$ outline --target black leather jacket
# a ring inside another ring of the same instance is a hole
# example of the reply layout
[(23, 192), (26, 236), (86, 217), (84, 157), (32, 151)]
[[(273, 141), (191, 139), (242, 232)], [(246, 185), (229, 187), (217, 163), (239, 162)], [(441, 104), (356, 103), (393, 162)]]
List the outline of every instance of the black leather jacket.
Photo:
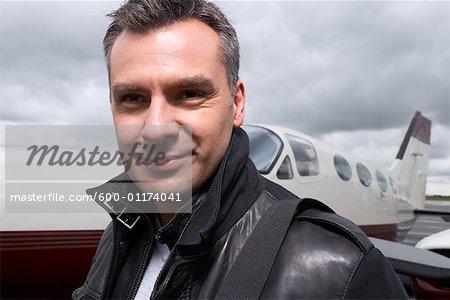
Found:
[[(207, 189), (194, 196), (193, 214), (179, 214), (167, 225), (155, 232), (153, 219), (155, 215), (143, 214), (131, 229), (121, 223), (113, 213), (113, 221), (104, 232), (84, 285), (73, 293), (73, 299), (133, 299), (151, 255), (155, 238), (169, 246), (171, 253), (156, 282), (152, 298), (210, 299), (215, 297), (226, 275), (253, 229), (262, 215), (279, 199), (296, 198), (293, 194), (262, 177), (248, 158), (248, 138), (241, 128), (233, 131), (233, 137), (228, 150), (215, 176)], [(391, 266), (356, 225), (336, 215), (324, 205), (302, 200), (278, 255), (261, 296), (268, 299), (299, 298), (407, 298), (403, 288)], [(123, 193), (121, 184), (107, 185), (107, 189)], [(127, 221), (131, 225), (136, 219), (136, 215), (130, 215)], [(119, 182), (126, 177), (122, 175), (114, 180)], [(260, 256), (264, 261), (264, 253), (254, 253)], [(106, 186), (100, 186), (97, 190), (103, 190)]]

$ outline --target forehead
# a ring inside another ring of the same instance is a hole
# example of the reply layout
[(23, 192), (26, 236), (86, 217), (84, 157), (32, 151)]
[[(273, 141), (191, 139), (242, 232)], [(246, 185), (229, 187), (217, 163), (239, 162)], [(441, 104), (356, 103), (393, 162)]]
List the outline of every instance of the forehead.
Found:
[(110, 60), (110, 71), (112, 76), (127, 69), (134, 68), (142, 69), (144, 65), (163, 67), (167, 70), (171, 70), (180, 72), (186, 69), (194, 69), (211, 65), (210, 67), (219, 64), (225, 69), (220, 59), (220, 39), (217, 33), (210, 27), (204, 23), (194, 19), (179, 22), (157, 29), (151, 30), (144, 34), (127, 31), (122, 32), (117, 38), (112, 48)]

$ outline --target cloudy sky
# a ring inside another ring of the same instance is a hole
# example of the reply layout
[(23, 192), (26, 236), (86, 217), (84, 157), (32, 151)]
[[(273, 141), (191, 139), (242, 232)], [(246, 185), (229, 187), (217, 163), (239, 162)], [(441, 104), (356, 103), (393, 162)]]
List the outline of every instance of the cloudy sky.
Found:
[[(450, 2), (341, 2), (281, 2), (236, 1), (218, 3), (236, 26), (242, 49), (241, 77), (247, 85), (247, 123), (260, 123), (281, 125), (301, 131), (338, 148), (350, 151), (381, 168), (387, 169), (393, 161), (413, 113), (418, 110), (433, 121), (431, 158), (428, 185), (428, 194), (450, 194)], [(109, 109), (107, 81), (101, 42), (108, 20), (104, 15), (119, 6), (119, 2), (38, 2), (0, 1), (0, 120), (3, 124), (112, 124)], [(4, 143), (3, 129), (0, 142)]]

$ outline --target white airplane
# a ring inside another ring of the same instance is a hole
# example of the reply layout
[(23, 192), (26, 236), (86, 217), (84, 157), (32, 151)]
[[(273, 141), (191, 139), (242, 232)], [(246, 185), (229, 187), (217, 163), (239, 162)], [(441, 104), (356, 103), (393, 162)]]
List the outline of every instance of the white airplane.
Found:
[[(418, 112), (414, 116), (392, 168), (387, 172), (382, 172), (356, 157), (325, 145), (310, 137), (298, 132), (274, 126), (244, 126), (250, 138), (250, 157), (263, 175), (276, 182), (303, 198), (315, 198), (324, 202), (338, 213), (348, 218), (360, 226), (369, 236), (398, 241), (410, 228), (415, 218), (414, 211), (423, 210), (424, 206), (426, 180), (430, 147), (430, 136), (431, 122)], [(103, 230), (111, 219), (107, 214), (55, 214), (5, 213), (3, 203), (0, 208), (1, 298), (67, 298), (74, 289), (82, 284)], [(387, 257), (390, 252), (398, 253), (397, 243), (379, 245)], [(408, 273), (422, 275), (414, 270), (408, 270)]]
[[(421, 214), (442, 215), (446, 221), (445, 212), (425, 210), (425, 195), (430, 146), (431, 121), (423, 116), (420, 112), (416, 112), (407, 131), (394, 162), (389, 170), (384, 172), (372, 166), (360, 158), (328, 146), (311, 137), (296, 131), (275, 126), (255, 125), (246, 125), (245, 129), (250, 138), (250, 156), (260, 173), (267, 178), (279, 184), (300, 197), (319, 199), (339, 214), (351, 220), (370, 236), (372, 241), (390, 261), (397, 273), (404, 275), (404, 284), (412, 289), (414, 296), (419, 299), (434, 298), (450, 299), (450, 256), (448, 249), (448, 232), (434, 236), (432, 245), (428, 247), (432, 252), (423, 250), (429, 245), (428, 239), (418, 244), (418, 249), (410, 246), (392, 242), (402, 240), (411, 228), (417, 216)], [(436, 249), (444, 244), (447, 250)]]
[(369, 236), (392, 240), (401, 240), (411, 227), (415, 219), (414, 210), (424, 210), (426, 184), (430, 146), (431, 121), (416, 111), (393, 164), (389, 171), (384, 172), (372, 166), (364, 160), (326, 145), (309, 136), (289, 129), (273, 126), (244, 126), (250, 138), (250, 156), (261, 174), (284, 187), (300, 197), (319, 199), (339, 214), (351, 220), (362, 228)]

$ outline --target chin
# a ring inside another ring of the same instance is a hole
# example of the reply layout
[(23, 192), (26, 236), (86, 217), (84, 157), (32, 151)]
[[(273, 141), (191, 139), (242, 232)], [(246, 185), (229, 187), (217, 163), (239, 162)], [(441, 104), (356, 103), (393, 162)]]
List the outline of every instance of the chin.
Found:
[(160, 179), (145, 181), (136, 181), (135, 183), (142, 192), (149, 193), (175, 193), (179, 192), (181, 193), (185, 193), (192, 190), (192, 184), (190, 179), (175, 179), (169, 178), (171, 179)]

